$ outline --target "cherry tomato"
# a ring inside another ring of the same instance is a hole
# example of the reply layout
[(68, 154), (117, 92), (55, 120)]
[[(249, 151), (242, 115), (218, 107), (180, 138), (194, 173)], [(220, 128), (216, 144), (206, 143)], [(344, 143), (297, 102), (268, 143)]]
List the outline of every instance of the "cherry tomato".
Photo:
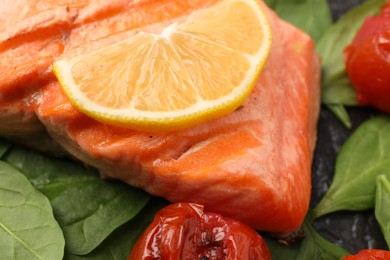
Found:
[(382, 10), (380, 15), (369, 17), (365, 20), (362, 26), (356, 35), (352, 43), (345, 49), (346, 67), (347, 73), (357, 93), (357, 98), (360, 105), (369, 105), (385, 112), (390, 113), (390, 1)]
[(133, 249), (128, 259), (133, 260), (147, 259), (178, 260), (254, 260), (271, 259), (270, 253), (264, 241), (256, 231), (249, 227), (239, 222), (214, 213), (207, 213), (203, 212), (203, 206), (189, 203), (177, 203), (168, 206), (159, 211), (152, 222), (140, 237)]
[(367, 250), (363, 250), (359, 251), (356, 255), (350, 255), (346, 257), (345, 257), (341, 260), (390, 260), (390, 251), (381, 250), (375, 249), (365, 249)]

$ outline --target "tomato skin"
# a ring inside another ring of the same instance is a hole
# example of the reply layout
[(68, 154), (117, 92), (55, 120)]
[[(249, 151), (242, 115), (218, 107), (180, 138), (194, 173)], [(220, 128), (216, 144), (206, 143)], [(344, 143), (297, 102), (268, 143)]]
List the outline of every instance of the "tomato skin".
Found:
[(357, 93), (357, 98), (360, 105), (369, 105), (385, 112), (390, 113), (390, 2), (382, 10), (380, 15), (367, 18), (358, 32), (353, 41), (345, 50), (346, 67), (347, 73)]
[(390, 251), (374, 249), (366, 249), (360, 251), (356, 254), (354, 255), (350, 255), (343, 258), (342, 260), (390, 260)]
[(203, 213), (203, 206), (190, 203), (177, 203), (168, 206), (159, 211), (152, 222), (140, 237), (133, 249), (128, 259), (131, 260), (149, 259), (176, 260), (194, 260), (198, 259), (217, 260), (245, 260), (249, 259), (258, 260), (264, 259), (265, 260), (271, 259), (270, 253), (264, 241), (256, 231), (249, 227), (239, 222), (214, 213)]

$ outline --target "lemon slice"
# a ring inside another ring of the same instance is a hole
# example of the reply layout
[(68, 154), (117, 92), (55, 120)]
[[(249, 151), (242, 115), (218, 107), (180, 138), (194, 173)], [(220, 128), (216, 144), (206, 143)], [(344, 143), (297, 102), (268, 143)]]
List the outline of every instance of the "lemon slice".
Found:
[(157, 34), (142, 32), (111, 46), (69, 59), (63, 59), (53, 63), (53, 70), (65, 93), (76, 108), (91, 117), (102, 122), (140, 130), (153, 131), (175, 130), (192, 126), (230, 113), (242, 104), (250, 93), (265, 62), (269, 52), (271, 43), (271, 32), (267, 18), (259, 3), (255, 0), (225, 0), (217, 3), (211, 7), (195, 11), (184, 20), (172, 24)]

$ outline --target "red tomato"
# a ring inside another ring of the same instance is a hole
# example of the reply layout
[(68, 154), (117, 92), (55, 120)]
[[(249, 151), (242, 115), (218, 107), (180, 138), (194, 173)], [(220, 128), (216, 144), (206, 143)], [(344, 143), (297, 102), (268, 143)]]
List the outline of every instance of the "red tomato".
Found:
[(353, 85), (357, 92), (357, 98), (360, 105), (370, 105), (384, 112), (390, 113), (390, 2), (382, 10), (380, 15), (367, 18), (356, 35), (352, 43), (345, 49), (346, 67), (347, 73)]
[(270, 253), (264, 241), (256, 231), (249, 227), (239, 222), (214, 213), (203, 213), (203, 206), (187, 203), (176, 203), (168, 206), (159, 211), (156, 215), (153, 221), (140, 237), (133, 249), (128, 259), (135, 260), (143, 259), (182, 260), (250, 260), (271, 259)]
[(342, 259), (343, 260), (390, 260), (390, 251), (381, 250), (375, 249), (365, 249), (367, 250), (363, 250), (359, 251), (356, 255), (350, 255)]

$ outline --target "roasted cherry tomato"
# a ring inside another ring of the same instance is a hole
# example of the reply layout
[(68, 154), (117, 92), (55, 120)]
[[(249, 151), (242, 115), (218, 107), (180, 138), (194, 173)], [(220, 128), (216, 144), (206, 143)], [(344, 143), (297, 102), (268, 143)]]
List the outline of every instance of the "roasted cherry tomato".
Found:
[(360, 105), (369, 105), (385, 112), (390, 113), (390, 0), (389, 3), (384, 7), (379, 15), (367, 18), (356, 35), (352, 43), (345, 49), (346, 67), (347, 73), (353, 85), (357, 92), (357, 98)]
[(342, 260), (390, 260), (390, 251), (381, 250), (375, 249), (365, 249), (367, 250), (362, 250), (357, 253), (357, 254), (348, 256), (343, 258)]
[(132, 251), (129, 259), (134, 260), (160, 259), (167, 260), (250, 260), (271, 259), (270, 253), (264, 241), (256, 231), (249, 227), (239, 222), (214, 213), (205, 213), (202, 206), (196, 204), (186, 203), (176, 203), (168, 206), (159, 211), (156, 215), (153, 221), (140, 237)]

